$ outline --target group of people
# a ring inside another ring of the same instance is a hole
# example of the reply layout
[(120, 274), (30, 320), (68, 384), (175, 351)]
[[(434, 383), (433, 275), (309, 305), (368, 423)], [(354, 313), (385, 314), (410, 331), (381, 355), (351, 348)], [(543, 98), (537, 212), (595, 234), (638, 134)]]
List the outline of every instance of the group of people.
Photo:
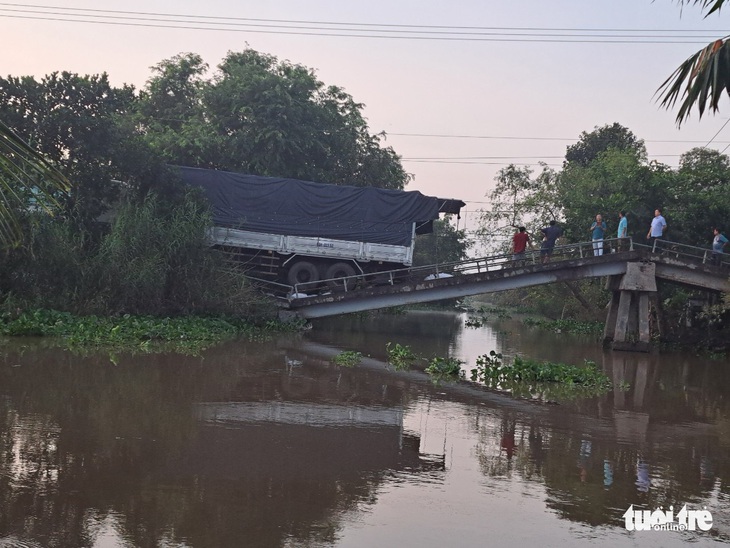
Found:
[[(543, 238), (540, 250), (541, 262), (545, 263), (549, 261), (555, 247), (557, 239), (561, 237), (563, 232), (555, 220), (551, 220), (548, 226), (541, 229)], [(594, 256), (602, 256), (604, 251), (604, 241), (608, 226), (599, 213), (589, 228), (593, 245)], [(662, 209), (656, 208), (646, 239), (650, 241), (654, 250), (659, 249), (659, 244), (667, 229), (667, 223), (662, 214)], [(524, 226), (520, 226), (513, 237), (513, 262), (524, 261), (528, 245), (532, 248), (530, 237)], [(715, 227), (713, 231), (712, 254), (713, 262), (720, 264), (728, 240), (719, 227)], [(618, 215), (619, 221), (617, 231), (617, 251), (627, 251), (626, 243), (628, 236), (628, 223), (625, 211), (620, 211)]]
[[(540, 255), (542, 264), (548, 262), (552, 254), (557, 240), (563, 233), (562, 228), (557, 224), (555, 220), (551, 220), (548, 226), (540, 230), (543, 236)], [(528, 245), (532, 250), (532, 244), (529, 235), (524, 226), (520, 226), (513, 237), (513, 260), (515, 263), (524, 262)]]
[[(607, 230), (607, 226), (599, 213), (589, 229), (593, 245), (594, 256), (599, 256), (603, 255), (605, 234)], [(657, 209), (649, 231), (646, 238), (655, 240), (661, 238), (667, 226), (666, 221), (661, 214), (661, 210)], [(628, 222), (625, 211), (619, 211), (618, 216), (619, 220), (616, 237), (618, 241), (617, 246), (617, 251), (625, 251), (625, 239), (628, 238)]]

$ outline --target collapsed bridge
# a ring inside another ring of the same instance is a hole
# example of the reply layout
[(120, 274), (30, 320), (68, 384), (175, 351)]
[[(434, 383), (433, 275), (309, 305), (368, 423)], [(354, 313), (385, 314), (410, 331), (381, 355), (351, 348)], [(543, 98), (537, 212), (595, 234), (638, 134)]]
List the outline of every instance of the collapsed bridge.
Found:
[[(498, 255), (454, 263), (383, 272), (376, 278), (360, 275), (292, 285), (261, 286), (266, 291), (276, 296), (284, 314), (308, 319), (396, 306), (483, 294), (559, 282), (568, 282), (597, 277), (607, 277), (607, 288), (613, 291), (603, 338), (612, 344), (614, 349), (631, 350), (648, 350), (650, 346), (650, 301), (656, 297), (658, 279), (711, 292), (730, 292), (730, 260), (717, 262), (709, 250), (664, 241), (659, 249), (624, 239), (627, 250), (593, 257), (593, 242), (583, 242), (556, 247), (549, 263), (541, 264), (539, 252), (528, 254), (526, 260), (515, 263), (508, 255)], [(617, 241), (605, 240), (608, 245)]]

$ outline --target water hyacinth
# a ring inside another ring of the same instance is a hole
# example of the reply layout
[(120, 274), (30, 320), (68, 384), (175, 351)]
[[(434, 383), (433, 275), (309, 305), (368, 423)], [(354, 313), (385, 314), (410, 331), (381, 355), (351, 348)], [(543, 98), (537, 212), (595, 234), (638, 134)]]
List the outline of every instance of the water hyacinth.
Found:
[(580, 397), (591, 397), (606, 393), (613, 388), (611, 381), (593, 362), (586, 360), (583, 366), (578, 366), (555, 362), (531, 360), (517, 356), (509, 363), (505, 363), (503, 355), (493, 351), (477, 358), (475, 368), (471, 370), (471, 379), (490, 388), (510, 391), (515, 396), (552, 400), (574, 399)]

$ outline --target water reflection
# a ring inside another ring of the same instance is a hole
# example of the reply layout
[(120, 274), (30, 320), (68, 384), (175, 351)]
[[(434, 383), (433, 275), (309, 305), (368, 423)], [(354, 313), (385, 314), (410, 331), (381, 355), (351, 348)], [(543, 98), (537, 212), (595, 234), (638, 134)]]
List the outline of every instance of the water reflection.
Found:
[[(400, 316), (340, 319), (315, 325), (314, 331), (268, 343), (235, 342), (209, 350), (201, 356), (118, 356), (113, 364), (106, 355), (81, 357), (33, 343), (6, 343), (0, 367), (0, 546), (196, 546), (383, 545), (405, 540), (423, 545), (483, 543), (486, 533), (497, 542), (534, 541), (543, 545), (574, 544), (580, 536), (613, 545), (635, 545), (635, 539), (624, 531), (621, 516), (631, 504), (648, 509), (672, 505), (707, 506), (715, 519), (711, 535), (666, 535), (651, 542), (664, 547), (707, 538), (729, 539), (730, 410), (728, 406), (728, 364), (682, 355), (656, 355), (604, 352), (588, 340), (532, 334), (514, 320), (466, 332), (460, 315), (419, 313)], [(471, 357), (492, 349), (552, 360), (564, 349), (562, 361), (595, 360), (615, 382), (630, 386), (596, 398), (556, 406), (516, 400), (469, 383), (435, 385), (420, 372), (399, 373), (385, 368), (385, 344), (390, 341), (411, 345), (421, 354)], [(336, 367), (330, 359), (343, 349), (360, 351), (366, 357), (356, 369)], [(540, 528), (526, 530), (523, 523), (541, 523)]]
[(332, 346), (350, 349), (367, 349), (364, 354), (386, 361), (387, 355), (385, 350), (387, 342), (397, 342), (402, 345), (411, 346), (418, 355), (428, 357), (449, 355), (458, 345), (458, 341), (463, 333), (463, 317), (450, 312), (436, 312), (417, 311), (404, 314), (377, 313), (362, 315), (353, 314), (335, 318), (328, 318), (315, 321), (315, 328), (307, 337), (314, 341), (325, 341)]
[[(723, 516), (728, 512), (728, 478), (729, 412), (727, 393), (730, 379), (728, 363), (679, 354), (656, 354), (605, 352), (585, 338), (531, 332), (515, 321), (501, 321), (489, 328), (486, 342), (465, 331), (459, 332), (449, 346), (443, 345), (434, 352), (447, 355), (454, 344), (463, 347), (466, 336), (477, 342), (478, 350), (470, 349), (472, 357), (481, 354), (492, 344), (497, 351), (510, 355), (520, 354), (531, 358), (580, 363), (585, 359), (596, 361), (619, 388), (602, 397), (554, 407), (531, 404), (513, 405), (518, 411), (497, 403), (498, 415), (479, 406), (473, 426), (479, 437), (477, 455), (482, 473), (494, 478), (518, 475), (521, 479), (542, 481), (546, 489), (546, 505), (566, 519), (591, 525), (622, 525), (622, 513), (632, 504), (651, 509), (681, 503), (700, 505), (709, 504), (718, 511), (715, 533), (729, 534)], [(467, 400), (487, 399), (487, 405), (493, 405), (493, 397), (475, 391)], [(461, 391), (443, 385), (451, 400), (461, 400)], [(508, 335), (502, 339), (494, 332)]]
[(404, 388), (389, 384), (379, 375), (339, 369), (315, 359), (306, 364), (268, 346), (237, 344), (208, 351), (203, 358), (176, 356), (119, 357), (115, 366), (102, 357), (77, 357), (50, 349), (7, 350), (0, 377), (4, 395), (0, 409), (0, 537), (30, 539), (46, 546), (91, 546), (110, 538), (109, 530), (124, 531), (117, 542), (132, 546), (156, 545), (161, 540), (195, 546), (240, 546), (243, 537), (249, 545), (276, 546), (291, 540), (330, 542), (337, 530), (338, 515), (373, 500), (377, 484), (400, 473), (423, 473), (436, 480), (444, 469), (444, 456), (420, 454), (418, 437), (402, 431)]

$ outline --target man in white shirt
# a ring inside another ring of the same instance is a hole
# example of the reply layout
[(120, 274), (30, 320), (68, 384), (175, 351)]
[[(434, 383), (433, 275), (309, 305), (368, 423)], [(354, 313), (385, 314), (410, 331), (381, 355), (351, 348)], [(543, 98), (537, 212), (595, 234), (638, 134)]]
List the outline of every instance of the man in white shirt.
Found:
[(659, 241), (663, 236), (664, 232), (666, 231), (667, 225), (666, 221), (662, 215), (661, 209), (657, 208), (654, 213), (654, 218), (652, 219), (651, 226), (647, 234), (647, 239), (651, 240), (653, 249), (655, 251), (659, 249)]

